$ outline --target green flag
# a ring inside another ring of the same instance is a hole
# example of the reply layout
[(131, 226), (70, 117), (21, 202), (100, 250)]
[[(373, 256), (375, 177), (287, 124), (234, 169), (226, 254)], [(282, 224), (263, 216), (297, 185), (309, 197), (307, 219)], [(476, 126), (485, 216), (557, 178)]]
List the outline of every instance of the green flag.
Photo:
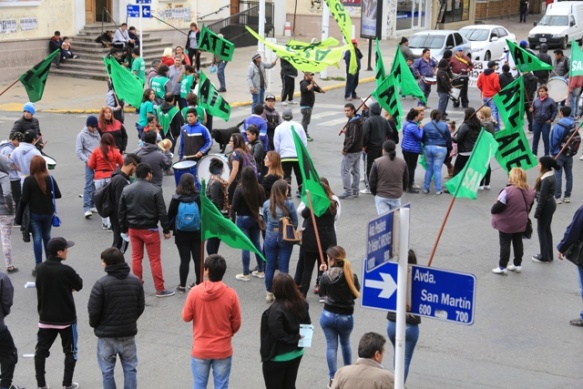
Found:
[(527, 138), (522, 126), (518, 127), (507, 127), (505, 130), (496, 132), (495, 137), (498, 144), (498, 149), (496, 153), (496, 159), (502, 168), (503, 168), (508, 174), (513, 167), (519, 167), (527, 170), (537, 165), (538, 163), (537, 159), (532, 152)]
[(516, 68), (521, 72), (527, 72), (539, 70), (553, 70), (553, 67), (539, 59), (533, 54), (523, 49), (510, 40), (506, 39), (507, 45), (516, 65)]
[(445, 184), (448, 190), (454, 197), (458, 198), (463, 197), (473, 199), (477, 199), (477, 193), (480, 182), (486, 173), (488, 169), (490, 159), (496, 152), (498, 145), (492, 134), (485, 130), (481, 130), (480, 134), (477, 140), (473, 150), (463, 170)]
[(573, 39), (571, 47), (571, 60), (570, 64), (569, 77), (578, 76), (583, 76), (583, 52), (580, 47), (578, 43)]
[(523, 76), (520, 76), (494, 96), (493, 100), (499, 112), (499, 115), (504, 124), (505, 128), (522, 128), (524, 123), (524, 111), (525, 107), (524, 102), (525, 96), (524, 89)]
[(204, 108), (213, 116), (219, 117), (226, 121), (230, 120), (231, 108), (229, 104), (216, 90), (214, 86), (201, 69), (199, 76), (199, 82), (197, 86), (198, 103)]
[(265, 261), (263, 254), (260, 249), (257, 249), (246, 235), (229, 219), (224, 217), (218, 209), (206, 196), (206, 182), (203, 180), (200, 193), (201, 207), (201, 240), (207, 240), (211, 238), (218, 238), (227, 245), (232, 248), (244, 250), (253, 252), (259, 255)]
[(330, 201), (323, 188), (320, 183), (320, 179), (307, 150), (302, 141), (292, 125), (292, 132), (300, 169), (302, 178), (301, 195), (302, 201), (309, 207), (309, 203), (306, 192), (309, 189), (313, 208), (312, 210), (315, 215), (319, 217), (326, 212), (330, 205)]
[(418, 82), (415, 78), (402, 53), (399, 47), (397, 47), (391, 70), (392, 73), (400, 85), (401, 93), (404, 96), (413, 96), (426, 103), (426, 99), (418, 84)]
[(375, 76), (376, 82), (376, 87), (380, 86), (385, 79), (386, 77), (386, 72), (383, 61), (382, 56), (382, 54), (380, 50), (379, 41), (377, 37), (375, 41), (376, 64), (376, 72)]
[(227, 61), (231, 61), (234, 53), (235, 47), (233, 43), (226, 39), (218, 36), (215, 32), (209, 29), (204, 25), (203, 25), (200, 31), (200, 36), (198, 42), (200, 50), (205, 51), (212, 53), (216, 55), (222, 60)]
[(104, 62), (106, 70), (113, 84), (113, 86), (118, 97), (128, 103), (137, 108), (141, 105), (144, 89), (144, 87), (140, 79), (126, 68), (119, 64), (117, 60), (111, 57), (104, 57)]
[(60, 54), (60, 50), (56, 50), (50, 54), (43, 60), (27, 71), (20, 76), (19, 79), (26, 91), (30, 101), (34, 103), (41, 100), (51, 64), (55, 57)]
[(350, 51), (350, 60), (348, 72), (350, 74), (356, 74), (357, 70), (357, 61), (354, 46), (351, 42), (352, 38), (352, 23), (350, 15), (340, 0), (325, 0), (329, 8), (330, 13), (338, 24), (338, 26), (348, 46), (348, 50)]
[(400, 129), (400, 124), (402, 113), (402, 109), (399, 97), (398, 86), (394, 73), (390, 73), (381, 84), (377, 86), (371, 94), (381, 106), (383, 108), (395, 119), (397, 129)]

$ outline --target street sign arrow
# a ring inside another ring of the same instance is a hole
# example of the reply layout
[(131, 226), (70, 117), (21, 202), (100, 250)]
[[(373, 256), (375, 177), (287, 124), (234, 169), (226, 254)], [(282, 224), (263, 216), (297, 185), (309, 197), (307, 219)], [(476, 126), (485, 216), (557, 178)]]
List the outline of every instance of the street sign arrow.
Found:
[(149, 6), (142, 6), (142, 17), (147, 18), (151, 18), (151, 6), (147, 5)]
[(389, 299), (397, 289), (397, 285), (393, 278), (390, 274), (384, 273), (379, 273), (383, 281), (369, 279), (365, 280), (364, 286), (368, 288), (379, 289), (382, 291), (378, 294), (378, 298)]

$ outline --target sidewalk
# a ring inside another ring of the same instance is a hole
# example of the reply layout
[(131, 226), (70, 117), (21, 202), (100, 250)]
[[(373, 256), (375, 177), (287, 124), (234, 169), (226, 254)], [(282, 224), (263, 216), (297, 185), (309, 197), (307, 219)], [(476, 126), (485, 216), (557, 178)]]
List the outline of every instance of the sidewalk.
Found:
[[(107, 86), (105, 82), (96, 80), (71, 78), (50, 74), (46, 83), (43, 99), (35, 104), (38, 112), (65, 113), (76, 113), (81, 114), (98, 113), (101, 107), (105, 105)], [(256, 47), (244, 47), (235, 49), (233, 60), (227, 65), (225, 72), (227, 92), (221, 94), (232, 107), (251, 105), (251, 97), (246, 79), (247, 70)], [(29, 101), (22, 84), (18, 83), (0, 97), (0, 111), (20, 112), (24, 103)], [(316, 75), (316, 83), (325, 90), (344, 88), (345, 70), (344, 61), (340, 61), (339, 68), (333, 67), (328, 67), (326, 80), (321, 79), (320, 75)], [(368, 52), (368, 40), (359, 39), (359, 47), (364, 56), (361, 61), (360, 84), (374, 82), (374, 70), (366, 71), (369, 59)], [(520, 24), (514, 20), (505, 20), (501, 23), (492, 21), (504, 25), (512, 32), (516, 34), (518, 42), (527, 37), (528, 32), (532, 27), (532, 23)], [(389, 69), (398, 43), (401, 39), (381, 41), (380, 45), (385, 67)], [(275, 68), (267, 73), (271, 81), (265, 91), (274, 93), (279, 101), (281, 86), (279, 61)], [(204, 70), (218, 89), (218, 81), (215, 74), (209, 75), (207, 67)], [(299, 96), (299, 82), (302, 76), (301, 71), (296, 81), (296, 96)], [(375, 68), (374, 58), (375, 54), (373, 41), (371, 68)], [(278, 43), (284, 44), (290, 37), (278, 37)], [(0, 84), (0, 90), (6, 88), (10, 83)]]

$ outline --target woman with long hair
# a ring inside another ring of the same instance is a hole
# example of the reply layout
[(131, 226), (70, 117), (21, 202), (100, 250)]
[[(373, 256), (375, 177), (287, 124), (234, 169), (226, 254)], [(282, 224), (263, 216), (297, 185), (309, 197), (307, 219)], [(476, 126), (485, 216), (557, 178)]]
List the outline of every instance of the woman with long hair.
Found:
[[(250, 240), (258, 251), (261, 251), (260, 238), (260, 234), (261, 230), (259, 224), (260, 215), (259, 210), (265, 201), (265, 193), (263, 187), (257, 182), (257, 178), (254, 170), (250, 167), (246, 167), (242, 169), (240, 182), (235, 191), (231, 208), (232, 216), (236, 216), (236, 224), (241, 230)], [(264, 278), (263, 261), (260, 255), (256, 254), (257, 265), (257, 269), (250, 273), (250, 253), (248, 250), (243, 250), (242, 255), (243, 273), (237, 274), (236, 279), (242, 281), (250, 281), (250, 274), (254, 277), (260, 278)]]
[[(175, 193), (171, 199), (168, 210), (169, 230), (174, 230), (175, 243), (178, 250), (180, 259), (179, 274), (180, 281), (176, 291), (185, 294), (191, 259), (194, 263), (194, 268), (196, 276), (196, 282), (192, 283), (191, 288), (199, 284), (203, 281), (200, 269), (201, 265), (200, 201), (199, 192), (194, 182), (194, 176), (189, 173), (185, 173), (181, 177)], [(180, 215), (180, 203), (189, 204), (195, 203), (199, 215), (193, 214), (193, 221), (198, 217), (198, 229), (186, 225), (182, 226), (178, 219), (187, 215)]]
[[(523, 234), (526, 229), (528, 220), (528, 215), (534, 202), (535, 195), (535, 191), (528, 186), (526, 172), (521, 168), (512, 168), (509, 174), (509, 181), (507, 185), (500, 193), (497, 201), (493, 206), (491, 210), (492, 216), (492, 227), (499, 230), (500, 257), (498, 266), (491, 271), (496, 274), (506, 274), (508, 270), (520, 273), (524, 249), (523, 248)], [(513, 264), (509, 265), (510, 253), (511, 243), (514, 251)]]
[[(55, 212), (53, 201), (53, 192), (56, 199), (61, 198), (61, 193), (55, 179), (49, 175), (45, 159), (41, 156), (36, 155), (32, 159), (30, 165), (30, 175), (25, 178), (23, 183), (22, 194), (17, 213), (16, 223), (20, 224), (22, 220), (22, 216), (26, 207), (29, 206), (30, 216), (30, 225), (32, 232), (35, 261), (38, 266), (42, 261), (42, 251), (44, 247), (46, 257), (47, 243), (51, 238), (52, 219)], [(36, 277), (36, 270), (33, 270), (32, 275)]]
[(422, 108), (413, 108), (407, 113), (406, 122), (402, 129), (403, 137), (401, 145), (403, 154), (403, 157), (407, 164), (409, 177), (409, 184), (407, 190), (408, 193), (419, 193), (418, 186), (414, 186), (415, 172), (419, 155), (421, 152), (421, 142), (423, 138), (423, 125), (421, 122), (424, 116), (424, 112)]
[(353, 315), (355, 299), (360, 297), (360, 285), (357, 277), (353, 272), (350, 263), (346, 257), (346, 251), (340, 246), (334, 246), (327, 249), (326, 253), (328, 258), (328, 269), (321, 278), (319, 292), (320, 296), (325, 298), (324, 306), (320, 318), (320, 323), (326, 339), (326, 355), (329, 373), (329, 387), (331, 387), (333, 378), (337, 370), (337, 358), (338, 344), (340, 344), (344, 366), (350, 365), (352, 360), (352, 351), (350, 343), (350, 335), (354, 326)]
[(477, 116), (474, 108), (469, 107), (464, 110), (464, 120), (458, 129), (457, 134), (453, 137), (453, 141), (457, 144), (458, 154), (454, 166), (454, 176), (458, 174), (465, 166), (468, 160), (478, 138), (481, 130), (481, 123)]
[(184, 49), (180, 46), (176, 46), (174, 50), (175, 54), (173, 55), (178, 56), (180, 56), (182, 59), (182, 64), (185, 65), (191, 65), (191, 63), (189, 57), (184, 53)]
[(539, 159), (538, 167), (540, 174), (535, 183), (536, 198), (537, 204), (535, 210), (534, 216), (537, 221), (537, 232), (539, 239), (540, 253), (532, 257), (532, 262), (543, 263), (549, 263), (553, 261), (553, 240), (551, 226), (553, 215), (556, 209), (556, 201), (554, 195), (556, 191), (556, 180), (554, 172), (559, 167), (555, 159), (549, 156), (544, 156)]
[(296, 389), (295, 383), (299, 367), (304, 351), (298, 344), (301, 338), (300, 333), (300, 324), (311, 324), (308, 304), (297, 288), (290, 274), (279, 273), (273, 280), (273, 293), (276, 301), (262, 314), (260, 333), (260, 354), (263, 365), (262, 370), (266, 389)]
[(267, 169), (267, 174), (263, 177), (261, 185), (262, 185), (265, 191), (266, 197), (269, 198), (272, 185), (276, 181), (283, 178), (284, 175), (281, 163), (281, 158), (279, 154), (275, 151), (268, 151), (264, 159), (264, 165)]
[(109, 107), (103, 107), (100, 112), (98, 120), (98, 128), (99, 134), (103, 137), (104, 133), (108, 133), (113, 136), (115, 143), (120, 153), (124, 154), (127, 144), (128, 138), (126, 130), (123, 124), (119, 121), (113, 117), (112, 109)]
[(141, 141), (144, 129), (148, 124), (148, 118), (156, 115), (154, 106), (155, 98), (155, 94), (152, 88), (147, 88), (143, 94), (142, 101), (139, 108), (139, 119), (136, 124), (136, 128), (138, 132), (138, 136)]
[(267, 293), (266, 296), (266, 302), (270, 303), (274, 301), (274, 296), (272, 292), (272, 282), (276, 266), (278, 264), (280, 273), (288, 273), (290, 259), (293, 249), (293, 245), (279, 240), (279, 222), (282, 217), (289, 217), (292, 221), (293, 226), (297, 229), (298, 221), (295, 205), (292, 201), (287, 199), (288, 189), (288, 183), (282, 179), (275, 182), (272, 187), (270, 198), (263, 204), (262, 211), (266, 226), (266, 234), (264, 242), (264, 251), (266, 258), (265, 284)]
[[(218, 158), (213, 158), (209, 165), (209, 169), (210, 177), (206, 189), (206, 195), (221, 213), (224, 217), (229, 217), (230, 207), (228, 200), (228, 183), (222, 177), (224, 169), (224, 162)], [(206, 247), (208, 255), (217, 254), (220, 246), (220, 239), (215, 237), (208, 239)]]
[(229, 158), (229, 165), (231, 172), (228, 181), (229, 187), (228, 191), (229, 197), (229, 202), (232, 204), (234, 193), (239, 181), (243, 167), (249, 166), (253, 163), (254, 165), (254, 158), (247, 147), (243, 137), (239, 132), (231, 135), (229, 144), (231, 145), (232, 152)]
[[(123, 158), (115, 145), (113, 135), (106, 133), (101, 137), (100, 146), (93, 151), (89, 159), (87, 166), (94, 171), (94, 180), (96, 191), (109, 183), (111, 179), (112, 173), (123, 166)], [(109, 231), (111, 228), (109, 217), (105, 218), (102, 218), (102, 228)]]
[(423, 193), (429, 194), (431, 182), (433, 178), (435, 189), (435, 193), (438, 195), (442, 194), (442, 166), (447, 155), (447, 151), (452, 142), (450, 133), (445, 122), (441, 121), (442, 117), (442, 113), (438, 110), (433, 110), (430, 115), (431, 121), (423, 126), (423, 133), (424, 153), (427, 167), (425, 175)]

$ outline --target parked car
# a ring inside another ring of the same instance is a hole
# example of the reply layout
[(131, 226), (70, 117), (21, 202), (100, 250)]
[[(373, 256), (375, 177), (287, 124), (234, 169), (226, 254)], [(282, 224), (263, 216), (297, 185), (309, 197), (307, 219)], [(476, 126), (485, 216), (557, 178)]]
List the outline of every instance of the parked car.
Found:
[(472, 59), (478, 61), (489, 61), (493, 59), (497, 59), (503, 55), (505, 46), (507, 46), (506, 39), (516, 43), (516, 36), (508, 31), (505, 27), (498, 25), (480, 25), (482, 24), (466, 26), (459, 30), (460, 34), (470, 41), (472, 54)]
[(456, 47), (461, 46), (465, 54), (471, 57), (472, 55), (471, 46), (470, 42), (457, 31), (451, 30), (426, 30), (415, 33), (409, 37), (409, 47), (415, 56), (421, 56), (423, 49), (428, 47), (431, 51), (431, 56), (437, 60), (440, 60), (443, 56), (444, 51), (448, 49), (453, 51)]

